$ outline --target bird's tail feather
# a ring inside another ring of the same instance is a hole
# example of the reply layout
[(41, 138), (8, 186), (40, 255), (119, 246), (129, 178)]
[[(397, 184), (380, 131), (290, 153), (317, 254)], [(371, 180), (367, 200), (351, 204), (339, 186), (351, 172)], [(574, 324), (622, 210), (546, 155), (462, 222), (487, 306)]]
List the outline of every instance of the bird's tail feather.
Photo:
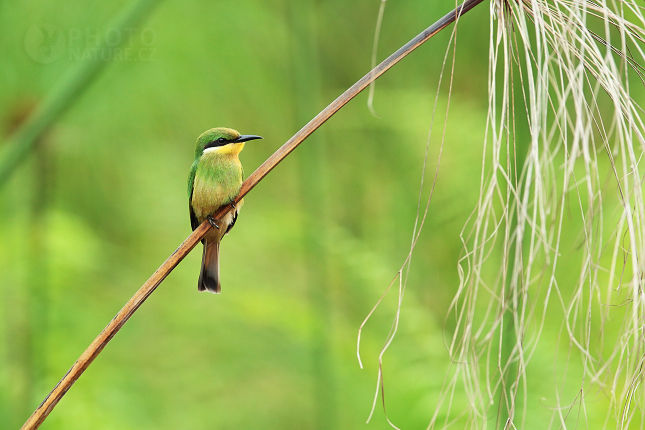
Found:
[(219, 294), (221, 290), (221, 286), (219, 278), (219, 241), (205, 241), (204, 246), (201, 270), (198, 285), (198, 291), (208, 291), (217, 294)]

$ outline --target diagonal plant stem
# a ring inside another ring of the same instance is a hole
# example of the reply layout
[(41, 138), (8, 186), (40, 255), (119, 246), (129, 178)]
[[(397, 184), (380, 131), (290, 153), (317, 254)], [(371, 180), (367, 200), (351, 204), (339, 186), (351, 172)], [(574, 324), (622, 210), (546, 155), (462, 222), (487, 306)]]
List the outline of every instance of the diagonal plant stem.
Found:
[[(201, 240), (211, 227), (207, 221), (198, 226), (193, 232), (144, 284), (126, 304), (106, 327), (88, 347), (43, 402), (34, 412), (21, 429), (25, 430), (38, 428), (60, 400), (119, 330), (165, 278)], [(390, 56), (357, 82), (329, 105), (300, 130), (260, 166), (242, 185), (241, 190), (235, 202), (239, 201), (252, 189), (274, 168), (301, 143), (327, 120), (370, 84), (419, 46), (443, 29), (454, 22), (459, 17), (484, 0), (467, 0), (462, 4), (422, 32)], [(213, 215), (217, 220), (231, 209), (228, 205), (220, 208)]]

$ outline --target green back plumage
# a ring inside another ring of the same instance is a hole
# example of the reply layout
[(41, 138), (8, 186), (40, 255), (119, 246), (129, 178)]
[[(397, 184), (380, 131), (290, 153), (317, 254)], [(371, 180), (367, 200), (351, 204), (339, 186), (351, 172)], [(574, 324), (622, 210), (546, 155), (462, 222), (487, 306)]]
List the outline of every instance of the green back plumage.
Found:
[(188, 194), (189, 200), (192, 196), (193, 189), (195, 177), (198, 165), (198, 159), (196, 159), (193, 163), (190, 170), (188, 180)]

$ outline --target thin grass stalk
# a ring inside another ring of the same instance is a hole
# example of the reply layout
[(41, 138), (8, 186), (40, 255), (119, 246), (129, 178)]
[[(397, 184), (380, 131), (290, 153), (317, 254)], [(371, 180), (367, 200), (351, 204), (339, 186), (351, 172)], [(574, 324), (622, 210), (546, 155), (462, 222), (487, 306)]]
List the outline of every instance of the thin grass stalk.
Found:
[[(642, 330), (645, 317), (643, 274), (645, 267), (645, 214), (642, 161), (645, 147), (642, 109), (633, 93), (643, 88), (630, 88), (629, 75), (640, 85), (643, 81), (645, 20), (638, 2), (627, 0), (615, 2), (579, 0), (523, 0), (519, 2), (499, 0), (491, 4), (489, 115), (483, 160), (488, 153), (492, 162), (482, 164), (480, 198), (474, 213), (463, 229), (464, 256), (460, 263), (460, 284), (452, 306), (458, 326), (449, 349), (455, 363), (449, 383), (444, 387), (435, 415), (448, 410), (445, 424), (463, 419), (450, 409), (456, 392), (468, 391), (468, 406), (459, 411), (468, 428), (483, 428), (499, 412), (498, 389), (508, 399), (517, 398), (506, 422), (501, 417), (497, 427), (520, 428), (538, 419), (541, 409), (551, 416), (550, 428), (565, 428), (591, 422), (599, 414), (607, 412), (604, 428), (627, 428), (645, 420), (640, 404), (644, 397), (642, 364), (645, 341)], [(540, 408), (527, 401), (528, 372), (543, 383), (553, 380), (553, 393)], [(553, 353), (554, 370), (530, 366), (538, 344)], [(561, 334), (542, 337), (547, 318), (561, 317)], [(607, 326), (615, 325), (621, 322), (615, 343), (604, 342)], [(521, 114), (526, 118), (528, 135), (513, 134)], [(528, 144), (525, 160), (516, 152), (514, 166), (512, 148)], [(508, 375), (509, 363), (516, 363), (518, 371)], [(614, 223), (612, 234), (606, 234), (607, 220)], [(615, 200), (616, 212), (606, 210), (610, 201)], [(606, 396), (609, 407), (601, 412), (600, 406)], [(573, 377), (579, 368), (583, 374), (578, 380)], [(509, 319), (516, 330), (509, 334)], [(579, 235), (571, 244), (572, 231)], [(516, 86), (509, 72), (515, 72)]]

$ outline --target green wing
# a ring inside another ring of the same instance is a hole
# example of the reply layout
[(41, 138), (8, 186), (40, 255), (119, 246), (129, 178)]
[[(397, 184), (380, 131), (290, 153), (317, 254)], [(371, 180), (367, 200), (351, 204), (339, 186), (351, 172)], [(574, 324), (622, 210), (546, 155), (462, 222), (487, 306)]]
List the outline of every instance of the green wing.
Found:
[(194, 187), (194, 183), (197, 169), (198, 165), (198, 160), (195, 160), (191, 168), (188, 179), (188, 185), (189, 207), (190, 218), (192, 230), (195, 230), (199, 225), (197, 218), (193, 210), (192, 205), (192, 196)]

